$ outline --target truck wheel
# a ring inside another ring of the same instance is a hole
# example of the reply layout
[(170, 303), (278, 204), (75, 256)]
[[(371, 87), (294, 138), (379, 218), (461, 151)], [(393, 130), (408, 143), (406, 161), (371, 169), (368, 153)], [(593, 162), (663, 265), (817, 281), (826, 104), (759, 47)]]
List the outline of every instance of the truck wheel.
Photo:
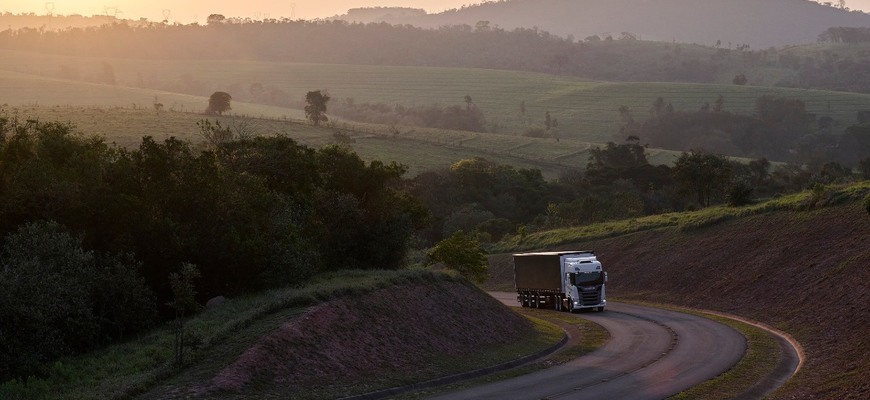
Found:
[(570, 313), (575, 313), (575, 308), (574, 308), (572, 299), (568, 298), (567, 300), (568, 304), (568, 310), (566, 310)]
[(601, 306), (603, 307), (598, 307), (598, 312), (603, 312), (605, 311), (605, 307)]
[(554, 303), (554, 308), (556, 312), (561, 311), (562, 307), (562, 303), (561, 298), (557, 297), (559, 296), (555, 296), (553, 297)]

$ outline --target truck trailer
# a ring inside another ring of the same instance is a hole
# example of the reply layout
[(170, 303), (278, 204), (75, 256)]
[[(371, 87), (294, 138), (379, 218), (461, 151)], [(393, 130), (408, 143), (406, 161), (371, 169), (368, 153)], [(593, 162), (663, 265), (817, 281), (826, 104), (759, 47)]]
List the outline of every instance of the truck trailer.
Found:
[(513, 255), (516, 288), (519, 302), (523, 307), (550, 308), (560, 311), (574, 312), (583, 309), (596, 309), (600, 312), (605, 310), (606, 304), (605, 290), (607, 275), (593, 251), (563, 251), (556, 252), (519, 253)]

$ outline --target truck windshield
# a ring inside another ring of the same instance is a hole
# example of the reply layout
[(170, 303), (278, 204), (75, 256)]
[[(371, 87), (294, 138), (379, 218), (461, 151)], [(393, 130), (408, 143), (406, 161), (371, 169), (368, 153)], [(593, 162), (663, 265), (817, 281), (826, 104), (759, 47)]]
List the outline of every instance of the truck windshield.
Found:
[(574, 285), (594, 285), (603, 284), (603, 274), (600, 272), (584, 272), (580, 273), (576, 273), (574, 280)]

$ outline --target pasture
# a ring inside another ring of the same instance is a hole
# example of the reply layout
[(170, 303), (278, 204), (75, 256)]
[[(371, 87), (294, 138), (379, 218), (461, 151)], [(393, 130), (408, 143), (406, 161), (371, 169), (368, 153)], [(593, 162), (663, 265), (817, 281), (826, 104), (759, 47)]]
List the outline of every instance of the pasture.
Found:
[[(0, 50), (0, 72), (0, 91), (0, 104), (85, 105), (117, 106), (151, 108), (156, 101), (178, 111), (200, 111), (206, 107), (201, 98), (221, 89), (234, 96), (234, 113), (271, 118), (300, 117), (305, 93), (312, 90), (327, 90), (336, 104), (352, 98), (354, 102), (409, 106), (463, 104), (467, 94), (484, 113), (491, 131), (518, 136), (531, 127), (542, 127), (547, 110), (558, 122), (558, 137), (595, 143), (625, 140), (617, 135), (622, 122), (618, 109), (622, 106), (629, 106), (636, 121), (647, 117), (655, 98), (662, 97), (677, 109), (698, 109), (705, 103), (713, 104), (720, 95), (724, 98), (724, 110), (746, 114), (753, 114), (756, 100), (761, 94), (801, 99), (806, 103), (808, 111), (820, 116), (831, 116), (836, 122), (835, 130), (841, 130), (855, 122), (857, 111), (870, 110), (870, 95), (829, 91), (721, 84), (595, 82), (569, 77), (510, 71), (452, 68), (284, 63), (254, 61), (105, 59), (46, 55)], [(257, 100), (250, 89), (256, 85), (279, 94), (286, 108), (242, 103)], [(103, 63), (111, 65), (118, 85), (103, 85), (81, 82), (95, 79)], [(62, 80), (57, 77), (69, 75), (71, 70), (80, 81)]]

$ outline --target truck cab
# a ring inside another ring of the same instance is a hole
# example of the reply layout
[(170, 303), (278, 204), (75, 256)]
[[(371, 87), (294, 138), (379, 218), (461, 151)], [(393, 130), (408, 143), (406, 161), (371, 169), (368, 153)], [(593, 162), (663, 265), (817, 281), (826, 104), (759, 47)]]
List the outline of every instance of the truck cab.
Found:
[(564, 258), (565, 280), (564, 278), (565, 308), (570, 311), (578, 309), (596, 308), (603, 312), (606, 305), (605, 285), (607, 280), (607, 273), (603, 271), (602, 264), (591, 254), (587, 255), (569, 256)]

